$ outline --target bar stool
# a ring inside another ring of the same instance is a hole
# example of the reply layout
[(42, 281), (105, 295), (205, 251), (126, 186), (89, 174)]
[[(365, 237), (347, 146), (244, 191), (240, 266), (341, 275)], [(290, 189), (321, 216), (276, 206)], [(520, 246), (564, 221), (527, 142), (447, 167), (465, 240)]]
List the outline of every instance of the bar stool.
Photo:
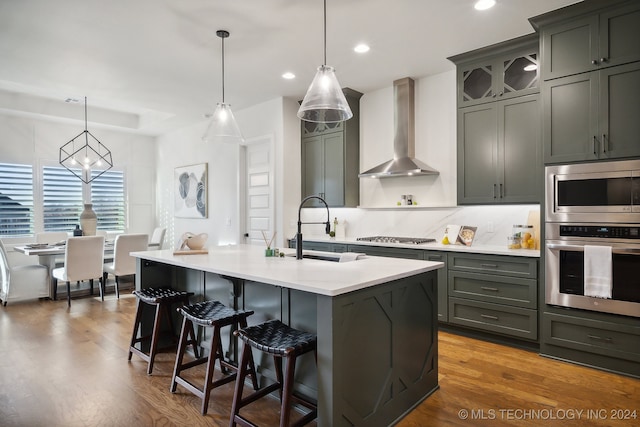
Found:
[[(180, 338), (170, 391), (174, 393), (179, 383), (202, 400), (201, 412), (203, 416), (207, 413), (210, 395), (213, 389), (236, 379), (238, 368), (225, 360), (221, 342), (221, 328), (227, 326), (234, 328), (247, 326), (247, 317), (253, 314), (253, 311), (234, 310), (217, 301), (206, 301), (195, 304), (179, 307), (178, 311), (184, 316), (181, 331)], [(193, 330), (193, 323), (206, 327), (213, 327), (213, 332), (210, 343), (210, 350), (208, 355), (186, 363), (183, 360), (188, 343), (187, 338), (188, 333)], [(181, 376), (181, 372), (204, 363), (207, 363), (204, 385), (201, 389), (185, 378)], [(249, 357), (249, 372), (251, 376), (254, 389), (258, 389), (253, 357)], [(220, 369), (224, 376), (231, 370), (236, 372), (213, 381), (216, 360), (219, 360)]]
[[(158, 348), (158, 341), (160, 334), (161, 323), (163, 318), (167, 318), (171, 337), (174, 342), (177, 341), (174, 331), (172, 315), (170, 310), (173, 304), (177, 304), (184, 305), (189, 303), (189, 296), (195, 295), (193, 293), (184, 291), (179, 291), (169, 287), (163, 287), (155, 288), (151, 287), (133, 291), (137, 298), (137, 309), (131, 341), (128, 356), (130, 362), (133, 352), (149, 363), (147, 371), (149, 375), (152, 373), (156, 353), (166, 348)], [(153, 328), (151, 335), (146, 335), (141, 337), (137, 337), (142, 318), (144, 304), (155, 306), (155, 316)], [(135, 347), (136, 343), (151, 340), (149, 353)], [(191, 339), (189, 343), (193, 346), (194, 352), (197, 356), (197, 341), (193, 330), (190, 331)]]
[[(317, 405), (308, 399), (293, 393), (295, 366), (297, 357), (313, 350), (317, 363), (317, 337), (313, 334), (294, 329), (277, 320), (272, 320), (264, 323), (235, 331), (234, 334), (244, 341), (243, 351), (234, 393), (230, 423), (230, 427), (234, 427), (238, 423), (244, 426), (253, 426), (254, 424), (238, 414), (241, 408), (276, 390), (280, 390), (281, 402), (281, 408), (280, 427), (289, 426), (291, 403), (296, 402), (311, 410), (293, 425), (298, 426), (305, 425), (317, 417)], [(242, 396), (245, 378), (248, 374), (247, 367), (252, 351), (252, 347), (264, 352), (272, 354), (274, 358), (277, 382), (258, 390), (243, 398)], [(286, 375), (283, 382), (282, 359), (286, 357)]]

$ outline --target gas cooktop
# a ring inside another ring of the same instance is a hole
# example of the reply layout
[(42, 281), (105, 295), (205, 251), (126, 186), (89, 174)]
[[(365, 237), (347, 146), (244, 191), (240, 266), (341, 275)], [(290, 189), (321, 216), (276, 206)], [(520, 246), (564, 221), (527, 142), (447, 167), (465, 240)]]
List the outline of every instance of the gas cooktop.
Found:
[(356, 239), (359, 241), (363, 241), (381, 243), (387, 243), (410, 244), (418, 244), (431, 243), (436, 241), (432, 238), (420, 238), (404, 237), (382, 236), (373, 236), (371, 237), (361, 237)]

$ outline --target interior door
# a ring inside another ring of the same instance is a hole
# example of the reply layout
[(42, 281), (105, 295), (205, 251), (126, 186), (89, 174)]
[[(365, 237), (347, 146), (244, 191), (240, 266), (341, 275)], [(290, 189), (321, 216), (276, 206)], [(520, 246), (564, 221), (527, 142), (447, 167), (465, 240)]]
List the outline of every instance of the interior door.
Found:
[(262, 137), (252, 141), (248, 141), (244, 151), (245, 163), (244, 189), (245, 197), (245, 243), (250, 244), (265, 245), (263, 235), (270, 240), (275, 230), (274, 219), (274, 182), (271, 138)]

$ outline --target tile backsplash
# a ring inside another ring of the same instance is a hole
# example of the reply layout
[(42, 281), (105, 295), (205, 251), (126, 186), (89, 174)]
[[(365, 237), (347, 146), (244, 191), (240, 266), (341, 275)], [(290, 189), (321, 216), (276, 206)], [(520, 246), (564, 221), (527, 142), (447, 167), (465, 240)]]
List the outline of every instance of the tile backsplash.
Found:
[[(441, 239), (448, 224), (466, 225), (477, 227), (474, 244), (493, 245), (507, 245), (507, 236), (511, 233), (513, 224), (526, 224), (530, 211), (539, 212), (539, 205), (508, 205), (502, 206), (496, 205), (484, 206), (473, 206), (438, 208), (416, 208), (406, 207), (378, 209), (372, 208), (334, 208), (330, 209), (331, 222), (336, 217), (340, 223), (346, 225), (345, 231), (346, 237), (352, 238), (365, 236), (382, 235), (406, 237), (427, 237)], [(302, 221), (326, 221), (326, 213), (325, 209), (305, 208), (302, 213)], [(314, 235), (324, 235), (323, 225), (303, 225), (303, 234)]]

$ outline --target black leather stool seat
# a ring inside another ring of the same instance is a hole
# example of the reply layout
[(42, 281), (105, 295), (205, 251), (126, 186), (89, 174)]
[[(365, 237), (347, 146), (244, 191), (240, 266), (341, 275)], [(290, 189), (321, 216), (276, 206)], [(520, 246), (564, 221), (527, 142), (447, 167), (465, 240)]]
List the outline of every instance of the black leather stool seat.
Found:
[(193, 322), (200, 325), (207, 326), (211, 326), (217, 323), (220, 324), (228, 324), (239, 316), (248, 316), (254, 313), (253, 311), (236, 310), (232, 309), (217, 301), (205, 301), (203, 302), (181, 307), (177, 310), (183, 315)]
[[(206, 301), (180, 307), (177, 310), (184, 316), (182, 326), (180, 338), (170, 391), (175, 393), (178, 383), (202, 399), (201, 414), (207, 414), (210, 395), (213, 389), (236, 379), (238, 367), (225, 359), (222, 347), (221, 328), (228, 326), (238, 329), (247, 326), (247, 317), (253, 314), (253, 311), (239, 310), (232, 309), (217, 301)], [(193, 330), (193, 323), (206, 327), (214, 328), (210, 341), (210, 350), (208, 356), (200, 357), (196, 356), (195, 360), (184, 362), (185, 351), (188, 344), (187, 337)], [(203, 388), (198, 386), (181, 375), (184, 371), (205, 363), (207, 364)], [(249, 361), (249, 375), (251, 376), (254, 389), (258, 387), (252, 356)], [(218, 360), (223, 377), (213, 381), (216, 360)]]
[[(137, 308), (133, 331), (128, 354), (128, 360), (131, 360), (133, 352), (149, 363), (148, 364), (147, 374), (151, 374), (153, 369), (155, 357), (159, 351), (164, 350), (164, 348), (159, 348), (160, 330), (164, 319), (168, 325), (168, 334), (170, 335), (172, 343), (169, 348), (174, 348), (177, 341), (177, 336), (174, 330), (171, 308), (174, 304), (184, 305), (189, 303), (189, 298), (193, 293), (184, 291), (176, 290), (170, 287), (150, 287), (132, 291), (137, 298)], [(155, 315), (152, 333), (138, 338), (138, 332), (142, 322), (143, 308), (145, 304), (151, 306), (155, 306)], [(149, 350), (148, 352), (140, 348), (136, 348), (136, 344), (140, 343), (150, 341)], [(194, 352), (197, 352), (195, 335), (191, 329), (189, 343), (194, 347)]]
[(163, 287), (155, 288), (151, 287), (149, 288), (145, 288), (133, 291), (133, 294), (142, 301), (148, 304), (157, 304), (161, 302), (169, 303), (175, 301), (183, 301), (190, 296), (195, 295), (189, 292), (176, 290), (170, 287)]
[(239, 330), (237, 334), (243, 341), (260, 350), (267, 353), (285, 356), (292, 354), (299, 355), (316, 349), (317, 343), (317, 337), (313, 334), (292, 328), (278, 320), (273, 320), (264, 323)]
[[(297, 357), (312, 351), (316, 357), (317, 343), (317, 337), (313, 334), (292, 328), (278, 320), (272, 320), (261, 324), (237, 330), (234, 334), (244, 341), (244, 345), (233, 399), (230, 423), (231, 427), (237, 424), (244, 426), (255, 426), (255, 424), (240, 414), (242, 408), (267, 395), (274, 391), (279, 390), (281, 399), (280, 420), (281, 427), (290, 425), (292, 403), (296, 402), (310, 410), (293, 423), (292, 426), (302, 426), (317, 418), (317, 404), (309, 399), (294, 392), (294, 378), (296, 361)], [(252, 347), (273, 355), (276, 378), (276, 382), (268, 385), (246, 396), (243, 396), (244, 380), (247, 374), (248, 362), (252, 356)], [(286, 372), (283, 376), (282, 360), (286, 358)]]

